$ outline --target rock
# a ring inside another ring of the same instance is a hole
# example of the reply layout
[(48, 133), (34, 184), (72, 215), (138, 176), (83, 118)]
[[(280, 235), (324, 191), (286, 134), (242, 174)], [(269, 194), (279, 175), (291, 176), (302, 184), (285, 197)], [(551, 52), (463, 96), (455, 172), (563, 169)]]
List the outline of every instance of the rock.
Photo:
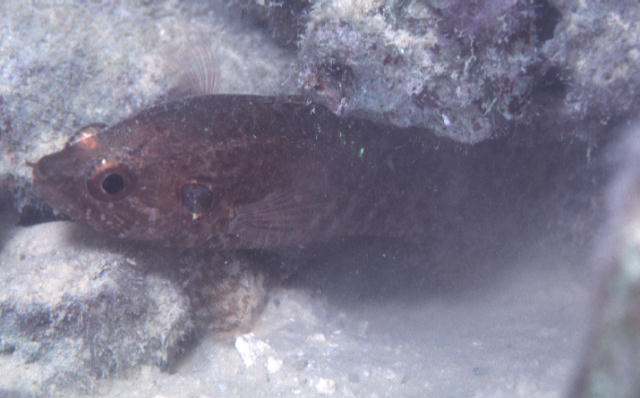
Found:
[(278, 372), (282, 367), (283, 363), (283, 360), (281, 359), (276, 358), (272, 356), (267, 357), (267, 362), (266, 366), (268, 374), (273, 374)]
[(47, 223), (34, 227), (20, 229), (4, 246), (0, 259), (0, 339), (2, 350), (0, 361), (3, 375), (0, 388), (17, 389), (35, 393), (51, 393), (69, 385), (89, 392), (93, 378), (125, 374), (127, 370), (141, 363), (148, 363), (167, 368), (172, 366), (185, 343), (189, 341), (194, 331), (187, 298), (170, 282), (156, 275), (145, 275), (144, 270), (136, 266), (135, 253), (113, 252), (106, 251), (96, 244), (95, 236), (87, 237), (81, 246), (71, 247), (64, 244), (71, 235), (78, 237), (78, 229), (71, 223)]
[(286, 48), (295, 49), (298, 43), (299, 37), (305, 30), (307, 21), (307, 16), (313, 2), (312, 0), (289, 0), (285, 1), (273, 0), (235, 0), (229, 2), (231, 8), (236, 9), (240, 14), (242, 18), (247, 16), (253, 21), (256, 26), (265, 28), (270, 34), (274, 41)]
[(262, 269), (262, 264), (256, 264), (255, 260), (241, 253), (230, 253), (204, 252), (200, 253), (188, 252), (182, 252), (176, 259), (174, 264), (164, 270), (163, 274), (181, 287), (184, 294), (188, 297), (191, 304), (193, 317), (199, 329), (206, 331), (226, 331), (230, 330), (243, 331), (249, 329), (254, 319), (261, 311), (266, 301), (267, 291), (267, 281)]
[(68, 222), (56, 222), (18, 229), (6, 242), (0, 255), (0, 368), (3, 374), (0, 389), (24, 391), (30, 394), (51, 394), (65, 388), (90, 392), (96, 378), (128, 375), (129, 371), (143, 364), (155, 365), (165, 370), (172, 370), (192, 341), (209, 330), (227, 330), (247, 324), (263, 303), (265, 291), (262, 277), (247, 269), (247, 263), (234, 258), (208, 254), (177, 255), (165, 250), (135, 246), (121, 241), (104, 241), (102, 236)]
[(260, 358), (264, 356), (265, 352), (272, 350), (268, 343), (256, 338), (253, 333), (249, 333), (237, 337), (235, 341), (235, 347), (247, 368), (251, 367), (256, 364), (256, 361)]
[(544, 113), (559, 131), (565, 130), (581, 137), (593, 140), (600, 134), (608, 134), (612, 127), (622, 119), (637, 115), (640, 93), (640, 3), (628, 0), (621, 0), (604, 2), (592, 1), (559, 0), (555, 2), (562, 15), (553, 37), (543, 48), (543, 56), (553, 64), (558, 74), (559, 82), (550, 84), (560, 84), (563, 88), (562, 101), (557, 102), (558, 107), (551, 107)]
[(321, 0), (314, 4), (300, 49), (299, 85), (311, 93), (315, 99), (338, 113), (358, 114), (402, 126), (419, 126), (461, 142), (474, 143), (509, 132), (534, 135), (550, 128), (558, 136), (569, 133), (589, 138), (607, 133), (606, 126), (638, 109), (640, 24), (638, 16), (640, 5), (626, 0), (613, 2), (532, 0), (468, 1), (361, 1)]

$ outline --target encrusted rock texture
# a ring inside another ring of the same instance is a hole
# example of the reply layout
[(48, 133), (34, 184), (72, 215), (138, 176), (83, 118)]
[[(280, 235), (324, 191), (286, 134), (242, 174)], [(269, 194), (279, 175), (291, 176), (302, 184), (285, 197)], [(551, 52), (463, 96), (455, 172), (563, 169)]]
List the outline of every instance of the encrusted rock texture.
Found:
[(182, 342), (188, 341), (194, 327), (188, 310), (189, 302), (172, 284), (155, 276), (147, 276), (135, 266), (133, 258), (120, 253), (101, 250), (100, 245), (91, 248), (91, 242), (85, 242), (88, 246), (65, 248), (65, 242), (74, 227), (67, 223), (50, 223), (22, 230), (4, 244), (0, 259), (2, 292), (0, 296), (0, 365), (3, 375), (0, 386), (35, 393), (43, 391), (51, 393), (72, 383), (90, 389), (92, 377), (118, 374), (139, 363), (151, 363), (167, 367)]
[(205, 332), (247, 328), (264, 301), (264, 281), (259, 273), (249, 267), (247, 262), (217, 254), (177, 255), (169, 251), (134, 246), (121, 241), (111, 241), (78, 225), (66, 222), (55, 222), (20, 229), (4, 242), (0, 256), (0, 352), (0, 390), (13, 391), (31, 395), (55, 395), (65, 390), (91, 392), (95, 379), (123, 375), (143, 364), (154, 365), (169, 371), (175, 367), (183, 353)]
[(630, 1), (479, 0), (471, 1), (356, 1), (322, 0), (314, 3), (309, 12), (307, 29), (300, 39), (299, 85), (310, 91), (316, 99), (341, 114), (361, 114), (401, 126), (422, 126), (438, 134), (466, 143), (474, 143), (506, 133), (535, 134), (551, 128), (557, 136), (576, 135), (589, 140), (605, 133), (607, 126), (637, 110), (640, 81), (640, 4)]

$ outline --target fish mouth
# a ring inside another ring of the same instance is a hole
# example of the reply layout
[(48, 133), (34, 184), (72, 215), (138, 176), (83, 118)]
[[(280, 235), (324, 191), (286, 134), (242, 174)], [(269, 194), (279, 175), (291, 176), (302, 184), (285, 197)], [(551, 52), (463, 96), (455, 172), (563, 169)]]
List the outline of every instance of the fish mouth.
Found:
[(53, 154), (47, 155), (41, 158), (35, 163), (27, 164), (33, 169), (33, 178), (35, 183), (46, 183), (50, 181), (55, 181), (56, 177), (60, 175), (59, 170), (63, 170), (62, 160), (59, 152)]
[(55, 187), (60, 185), (62, 181), (61, 179), (56, 180), (56, 170), (54, 163), (54, 155), (47, 155), (39, 160), (30, 167), (32, 167), (33, 183), (35, 193), (42, 199), (46, 199), (52, 195), (52, 191), (55, 191)]
[(79, 204), (79, 199), (81, 195), (77, 191), (77, 183), (69, 173), (68, 168), (65, 169), (60, 158), (60, 153), (55, 153), (50, 155), (45, 156), (36, 162), (31, 164), (32, 172), (32, 183), (34, 192), (36, 196), (45, 202), (58, 212), (63, 213), (76, 220), (78, 216), (74, 210)]
[(47, 155), (35, 163), (30, 164), (32, 171), (32, 183), (35, 194), (41, 199), (47, 201), (53, 194), (51, 187), (51, 170), (48, 166)]

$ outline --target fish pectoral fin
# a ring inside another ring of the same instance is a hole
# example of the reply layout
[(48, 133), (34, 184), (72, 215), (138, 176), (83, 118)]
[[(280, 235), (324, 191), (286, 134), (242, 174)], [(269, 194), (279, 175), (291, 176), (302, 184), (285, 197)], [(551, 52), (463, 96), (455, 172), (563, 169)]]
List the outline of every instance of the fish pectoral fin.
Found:
[(294, 190), (269, 194), (260, 200), (240, 207), (230, 224), (229, 232), (253, 248), (284, 246), (293, 246), (302, 245), (315, 239), (321, 231), (329, 209), (329, 200), (316, 192)]

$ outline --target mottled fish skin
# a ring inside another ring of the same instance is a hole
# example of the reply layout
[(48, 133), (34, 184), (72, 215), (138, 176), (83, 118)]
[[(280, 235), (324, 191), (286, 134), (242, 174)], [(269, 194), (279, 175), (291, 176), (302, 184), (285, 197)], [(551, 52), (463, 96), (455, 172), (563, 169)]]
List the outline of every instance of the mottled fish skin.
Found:
[[(411, 139), (416, 135), (404, 130), (390, 132), (373, 123), (358, 119), (342, 119), (320, 106), (298, 97), (275, 97), (240, 95), (205, 95), (152, 107), (110, 127), (90, 125), (75, 134), (64, 149), (40, 159), (34, 167), (34, 183), (37, 193), (55, 209), (100, 230), (128, 239), (158, 243), (165, 246), (227, 249), (295, 247), (356, 235), (412, 236), (426, 233), (428, 218), (408, 220), (429, 207), (429, 194), (440, 192), (440, 182), (410, 179), (416, 168), (437, 167), (436, 161), (416, 163), (425, 148)], [(432, 145), (451, 145), (439, 140)]]

